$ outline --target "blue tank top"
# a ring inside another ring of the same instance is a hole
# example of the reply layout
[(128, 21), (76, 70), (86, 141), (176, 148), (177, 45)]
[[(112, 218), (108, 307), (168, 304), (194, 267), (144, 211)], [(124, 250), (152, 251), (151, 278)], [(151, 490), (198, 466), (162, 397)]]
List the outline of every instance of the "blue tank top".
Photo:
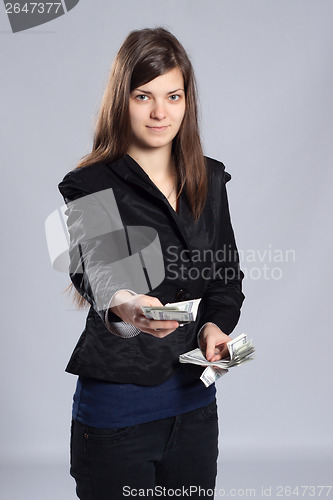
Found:
[(94, 427), (107, 428), (125, 427), (179, 415), (207, 405), (214, 400), (216, 392), (215, 384), (205, 387), (201, 380), (192, 378), (181, 367), (174, 375), (163, 383), (156, 386), (145, 386), (133, 384), (125, 384), (108, 382), (82, 377), (78, 378), (76, 389), (73, 400), (73, 418), (84, 424)]

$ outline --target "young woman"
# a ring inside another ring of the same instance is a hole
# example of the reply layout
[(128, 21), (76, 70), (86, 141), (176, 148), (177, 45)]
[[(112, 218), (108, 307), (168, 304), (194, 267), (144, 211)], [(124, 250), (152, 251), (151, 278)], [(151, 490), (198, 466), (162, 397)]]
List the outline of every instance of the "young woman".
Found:
[[(78, 497), (85, 500), (120, 499), (127, 496), (212, 498), (215, 484), (218, 449), (217, 411), (214, 384), (206, 388), (200, 380), (203, 368), (179, 364), (179, 355), (200, 345), (209, 361), (217, 361), (226, 354), (229, 335), (237, 323), (243, 298), (237, 251), (230, 219), (225, 184), (230, 178), (222, 163), (203, 156), (198, 129), (195, 81), (191, 64), (183, 47), (171, 33), (161, 28), (134, 31), (126, 38), (115, 59), (98, 117), (92, 152), (85, 157), (78, 167), (67, 174), (58, 186), (68, 206), (68, 228), (70, 235), (70, 273), (78, 303), (90, 303), (86, 327), (73, 353), (66, 370), (79, 376), (74, 398), (71, 443), (71, 474), (76, 479)], [(181, 325), (176, 321), (147, 319), (141, 307), (156, 305), (201, 298), (196, 322)]]

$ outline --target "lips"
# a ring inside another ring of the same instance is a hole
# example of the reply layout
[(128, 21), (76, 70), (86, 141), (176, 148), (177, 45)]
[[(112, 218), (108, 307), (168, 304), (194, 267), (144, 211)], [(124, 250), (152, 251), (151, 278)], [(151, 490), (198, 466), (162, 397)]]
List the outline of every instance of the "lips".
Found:
[(165, 132), (163, 131), (167, 130), (168, 126), (154, 127), (147, 126), (148, 129), (154, 132)]

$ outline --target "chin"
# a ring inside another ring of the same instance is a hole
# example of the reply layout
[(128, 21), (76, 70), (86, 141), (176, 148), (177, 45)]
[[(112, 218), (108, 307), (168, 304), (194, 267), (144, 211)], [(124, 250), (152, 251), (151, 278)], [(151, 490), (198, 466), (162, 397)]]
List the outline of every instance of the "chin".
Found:
[(145, 143), (148, 148), (159, 148), (164, 147), (170, 144), (173, 141), (167, 140), (162, 141), (160, 140), (156, 140), (154, 141), (148, 141)]

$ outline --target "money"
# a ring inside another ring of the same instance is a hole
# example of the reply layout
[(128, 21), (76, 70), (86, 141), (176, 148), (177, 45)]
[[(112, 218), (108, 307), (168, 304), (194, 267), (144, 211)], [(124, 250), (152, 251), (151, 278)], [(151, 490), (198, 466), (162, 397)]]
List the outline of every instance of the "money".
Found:
[(229, 354), (229, 356), (218, 361), (211, 362), (207, 360), (202, 351), (198, 348), (183, 354), (179, 356), (179, 361), (182, 363), (189, 363), (207, 367), (200, 378), (207, 387), (227, 372), (230, 367), (237, 366), (253, 359), (253, 354), (255, 350), (252, 344), (252, 340), (248, 341), (246, 334), (242, 334), (231, 341), (227, 343)]
[(227, 369), (215, 368), (211, 367), (213, 366), (208, 366), (203, 372), (200, 378), (206, 387), (207, 387), (218, 380), (218, 379), (229, 371)]
[(176, 320), (183, 324), (186, 323), (191, 322), (196, 320), (197, 313), (199, 305), (201, 298), (187, 301), (178, 302), (174, 303), (169, 303), (164, 306), (142, 306), (142, 310), (145, 317), (149, 319), (162, 320)]
[(239, 336), (227, 343), (227, 345), (230, 355), (230, 359), (233, 359), (236, 353), (247, 343), (246, 335), (244, 334), (239, 335)]

